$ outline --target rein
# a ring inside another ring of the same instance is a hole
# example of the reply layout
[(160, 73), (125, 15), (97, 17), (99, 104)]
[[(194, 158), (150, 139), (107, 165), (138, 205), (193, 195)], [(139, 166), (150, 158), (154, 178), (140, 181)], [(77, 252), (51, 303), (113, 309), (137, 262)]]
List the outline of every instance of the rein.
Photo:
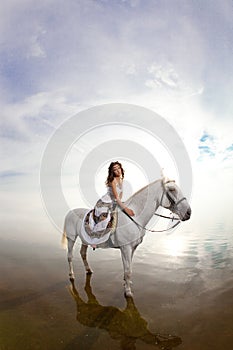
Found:
[(176, 218), (171, 218), (167, 216), (159, 215), (161, 214), (154, 213), (154, 215), (160, 216), (164, 218), (175, 220), (178, 220), (173, 226), (167, 229), (161, 230), (152, 230), (145, 227), (141, 225), (133, 219), (133, 217), (129, 215), (124, 211), (126, 210), (122, 210), (126, 216), (138, 226), (138, 227), (150, 232), (158, 232), (156, 233), (162, 232), (166, 232), (174, 228), (180, 224), (180, 219)]
[[(138, 227), (150, 232), (166, 232), (174, 228), (179, 225), (181, 221), (179, 218), (171, 217), (159, 214), (155, 212), (153, 215), (154, 215), (164, 218), (174, 221), (174, 220), (177, 221), (174, 225), (167, 229), (161, 230), (152, 230), (145, 227), (141, 225), (132, 218), (134, 217), (132, 217), (125, 212), (125, 210), (121, 210), (123, 211), (125, 215), (129, 217), (131, 221), (133, 221)], [(160, 204), (158, 205), (162, 206), (162, 202), (165, 194), (170, 202), (172, 208), (175, 208), (181, 202), (187, 198), (183, 197), (179, 200), (176, 202), (169, 192), (166, 190), (165, 185), (165, 184), (173, 181), (169, 180), (164, 183), (162, 180), (163, 192), (163, 193), (161, 197)]]

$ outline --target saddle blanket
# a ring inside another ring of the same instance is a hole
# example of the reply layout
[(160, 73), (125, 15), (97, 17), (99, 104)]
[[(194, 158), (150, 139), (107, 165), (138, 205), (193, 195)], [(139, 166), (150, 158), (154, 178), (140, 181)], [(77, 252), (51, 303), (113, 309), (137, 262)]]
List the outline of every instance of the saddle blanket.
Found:
[(106, 218), (103, 220), (96, 223), (95, 224), (94, 217), (94, 209), (91, 209), (85, 216), (83, 220), (81, 231), (82, 238), (84, 239), (87, 244), (92, 246), (96, 246), (105, 242), (109, 239), (110, 235), (114, 233), (116, 229), (117, 225), (117, 219), (118, 217), (117, 210), (108, 213)]

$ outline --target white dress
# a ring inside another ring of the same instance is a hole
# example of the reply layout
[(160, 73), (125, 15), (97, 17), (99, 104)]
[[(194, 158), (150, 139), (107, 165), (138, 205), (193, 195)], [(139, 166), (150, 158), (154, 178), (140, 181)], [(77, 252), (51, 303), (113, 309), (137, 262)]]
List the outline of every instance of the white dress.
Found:
[[(106, 229), (108, 224), (111, 219), (111, 214), (112, 212), (116, 207), (117, 202), (113, 194), (112, 187), (108, 185), (107, 189), (107, 193), (98, 200), (94, 208), (93, 215), (90, 215), (89, 220), (89, 224), (92, 231), (95, 232), (102, 231)], [(120, 196), (123, 190), (121, 185), (117, 183), (116, 188), (118, 196)]]

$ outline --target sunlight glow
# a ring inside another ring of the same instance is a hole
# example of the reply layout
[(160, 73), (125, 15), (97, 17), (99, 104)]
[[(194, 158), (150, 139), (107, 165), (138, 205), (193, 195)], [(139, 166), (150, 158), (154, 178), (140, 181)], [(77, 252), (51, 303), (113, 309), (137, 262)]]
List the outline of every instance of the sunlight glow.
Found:
[[(176, 179), (176, 182), (179, 183), (179, 178), (175, 163), (169, 151), (163, 143), (158, 139), (144, 130), (130, 125), (115, 125), (101, 125), (97, 128), (93, 128), (74, 143), (67, 153), (66, 158), (63, 163), (62, 169), (61, 180), (65, 198), (71, 207), (81, 205), (81, 198), (78, 194), (79, 190), (79, 182), (78, 178), (83, 162), (87, 156), (93, 152), (104, 142), (113, 142), (113, 140), (122, 140), (122, 143), (130, 144), (130, 142), (137, 144), (145, 151), (145, 158), (149, 153), (158, 165), (164, 169), (164, 174), (169, 174), (169, 177)], [(149, 183), (149, 175), (153, 177), (153, 174), (147, 174), (145, 170), (141, 167), (140, 163), (127, 158), (118, 157), (114, 149), (113, 155), (113, 159), (106, 159), (106, 154), (97, 154), (100, 160), (99, 168), (93, 172), (93, 179), (95, 182), (95, 190), (100, 197), (106, 192), (105, 183), (107, 175), (109, 163), (117, 160), (121, 162), (125, 171), (124, 188), (124, 199), (126, 199), (138, 190)], [(160, 177), (159, 171), (152, 180), (153, 181)]]
[(173, 235), (169, 237), (168, 238), (165, 243), (165, 249), (167, 253), (168, 254), (172, 256), (178, 256), (182, 255), (183, 252), (185, 248), (185, 243), (183, 238), (181, 237), (175, 236), (177, 235)]

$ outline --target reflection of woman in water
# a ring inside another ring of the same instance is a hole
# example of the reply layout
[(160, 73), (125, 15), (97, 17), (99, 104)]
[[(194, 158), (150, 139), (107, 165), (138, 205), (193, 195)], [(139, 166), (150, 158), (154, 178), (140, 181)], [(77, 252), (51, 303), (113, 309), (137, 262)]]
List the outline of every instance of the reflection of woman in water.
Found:
[(95, 227), (95, 231), (104, 230), (107, 226), (111, 218), (111, 214), (117, 205), (129, 215), (134, 216), (133, 210), (125, 206), (122, 201), (123, 187), (124, 171), (121, 164), (117, 161), (111, 163), (108, 169), (108, 176), (106, 182), (107, 189), (107, 193), (99, 199), (94, 208), (93, 217), (91, 215), (89, 224), (92, 229)]

